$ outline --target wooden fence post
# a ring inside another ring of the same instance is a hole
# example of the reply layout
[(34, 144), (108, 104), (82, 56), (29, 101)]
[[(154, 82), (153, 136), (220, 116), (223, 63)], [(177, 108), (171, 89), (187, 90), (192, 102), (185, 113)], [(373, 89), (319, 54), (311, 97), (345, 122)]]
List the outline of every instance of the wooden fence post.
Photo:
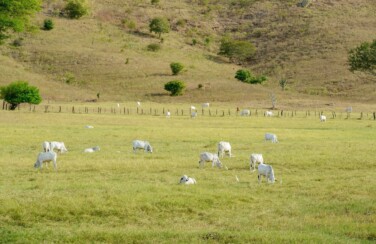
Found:
[(72, 108), (72, 113), (75, 113), (75, 110), (73, 105)]
[(373, 112), (373, 115), (375, 121), (376, 119), (376, 112)]

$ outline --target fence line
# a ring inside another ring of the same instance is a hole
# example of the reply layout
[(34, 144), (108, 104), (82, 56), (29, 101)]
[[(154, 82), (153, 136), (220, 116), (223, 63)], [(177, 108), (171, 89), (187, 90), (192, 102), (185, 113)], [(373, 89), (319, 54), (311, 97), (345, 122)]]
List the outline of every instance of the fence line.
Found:
[[(70, 106), (52, 105), (33, 105), (23, 104), (18, 106), (17, 110), (22, 111), (36, 112), (53, 113), (91, 114), (108, 114), (131, 115), (142, 115), (161, 116), (165, 116), (167, 111), (175, 111), (174, 116), (191, 116), (193, 112), (197, 112), (198, 115), (200, 110), (184, 109), (179, 108), (171, 109), (163, 107), (161, 108), (154, 108), (150, 107), (147, 109), (136, 107), (137, 108), (125, 107), (103, 107), (81, 106), (74, 105)], [(337, 112), (332, 110), (328, 111), (318, 110), (273, 110), (273, 117), (284, 118), (292, 118), (296, 117), (305, 118), (313, 117), (319, 118), (320, 115), (324, 115), (331, 116), (332, 120), (338, 118), (343, 119), (343, 113), (339, 111), (339, 116), (337, 116)], [(217, 108), (213, 109), (207, 108), (202, 108), (200, 112), (201, 116), (218, 117), (228, 117), (232, 116), (251, 117), (267, 116), (265, 112), (269, 110), (264, 110), (256, 108), (250, 109), (250, 113), (249, 116), (242, 116), (238, 108), (230, 109), (226, 108), (222, 109)], [(358, 113), (345, 112), (345, 116), (344, 119), (357, 119), (362, 120), (366, 119), (371, 120), (376, 120), (376, 112), (366, 112), (362, 111)], [(8, 103), (4, 102), (3, 103), (2, 109), (7, 111), (10, 107)]]

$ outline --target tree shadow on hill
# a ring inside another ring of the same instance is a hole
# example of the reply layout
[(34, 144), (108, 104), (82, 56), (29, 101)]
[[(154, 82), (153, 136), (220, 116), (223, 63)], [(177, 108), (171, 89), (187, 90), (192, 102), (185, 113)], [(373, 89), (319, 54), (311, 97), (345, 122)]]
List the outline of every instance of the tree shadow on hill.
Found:
[(157, 76), (164, 77), (169, 76), (167, 77), (173, 76), (171, 74), (163, 73), (154, 73), (150, 75), (153, 76)]
[(132, 34), (138, 37), (145, 38), (150, 38), (154, 39), (159, 40), (159, 39), (155, 37), (156, 36), (151, 33), (144, 32), (138, 31), (132, 31), (134, 32), (129, 32)]
[(166, 97), (170, 95), (167, 93), (149, 93), (144, 96), (157, 97)]
[(215, 62), (219, 64), (227, 64), (229, 63), (227, 58), (223, 57), (210, 54), (205, 54), (204, 57), (208, 60)]

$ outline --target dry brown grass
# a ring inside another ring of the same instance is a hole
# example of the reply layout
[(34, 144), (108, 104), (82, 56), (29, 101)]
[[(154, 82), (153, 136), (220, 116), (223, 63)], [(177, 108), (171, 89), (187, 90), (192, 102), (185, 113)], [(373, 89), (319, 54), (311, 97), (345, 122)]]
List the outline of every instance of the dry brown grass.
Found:
[[(229, 102), (237, 104), (255, 104), (270, 105), (269, 96), (271, 92), (276, 93), (280, 106), (300, 106), (321, 103), (352, 104), (358, 103), (374, 104), (376, 100), (375, 78), (349, 72), (346, 63), (348, 50), (363, 41), (369, 41), (376, 30), (375, 4), (368, 0), (335, 2), (331, 1), (313, 1), (308, 8), (297, 8), (294, 1), (258, 1), (247, 6), (232, 5), (227, 1), (161, 1), (157, 7), (144, 0), (135, 1), (99, 0), (90, 4), (90, 15), (78, 20), (70, 20), (53, 16), (62, 5), (60, 1), (50, 1), (36, 19), (36, 24), (41, 25), (45, 17), (52, 17), (56, 27), (50, 32), (41, 31), (23, 36), (24, 44), (18, 48), (1, 46), (0, 84), (6, 84), (17, 79), (27, 80), (39, 87), (44, 98), (68, 101), (94, 99), (99, 91), (103, 100), (111, 101), (147, 100), (161, 102)], [(269, 81), (263, 86), (253, 86), (240, 83), (233, 78), (235, 71), (242, 66), (228, 63), (226, 59), (216, 55), (221, 35), (228, 31), (233, 37), (250, 39), (259, 48), (256, 57), (247, 67), (256, 73), (268, 75)], [(166, 16), (172, 24), (172, 31), (163, 36), (162, 50), (154, 53), (146, 50), (147, 45), (160, 42), (155, 35), (149, 33), (148, 22), (154, 16)], [(183, 97), (171, 98), (163, 88), (163, 84), (175, 78), (187, 81), (188, 90)], [(170, 62), (182, 62), (185, 66), (187, 71), (177, 77), (173, 77), (169, 68)], [(287, 92), (281, 92), (277, 81), (282, 77), (286, 77), (289, 82)], [(204, 45), (204, 40), (207, 36), (212, 40), (208, 47)], [(175, 24), (180, 20), (184, 20), (186, 25), (180, 26)], [(193, 37), (199, 43), (195, 46), (191, 45)], [(206, 89), (197, 89), (199, 84), (205, 85)], [(134, 22), (134, 28), (129, 28), (128, 22)]]

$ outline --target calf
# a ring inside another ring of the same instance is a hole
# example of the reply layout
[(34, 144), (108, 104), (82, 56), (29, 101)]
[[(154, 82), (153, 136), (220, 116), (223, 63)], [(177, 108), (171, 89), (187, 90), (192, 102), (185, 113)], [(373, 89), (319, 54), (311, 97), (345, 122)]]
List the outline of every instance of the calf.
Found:
[(197, 183), (195, 179), (187, 176), (188, 175), (183, 175), (181, 178), (179, 183), (182, 184), (187, 184), (185, 185), (191, 184), (195, 184)]

